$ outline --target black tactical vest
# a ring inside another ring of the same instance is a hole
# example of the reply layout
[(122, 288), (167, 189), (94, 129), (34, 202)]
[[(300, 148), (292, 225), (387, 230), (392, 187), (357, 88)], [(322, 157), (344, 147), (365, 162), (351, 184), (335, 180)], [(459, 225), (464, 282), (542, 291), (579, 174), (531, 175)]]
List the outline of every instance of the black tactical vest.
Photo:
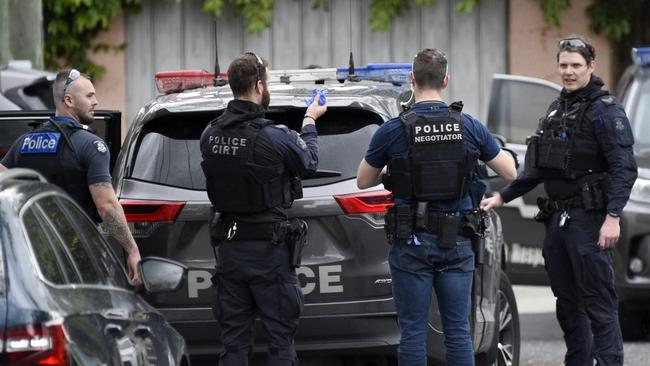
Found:
[(392, 158), (388, 164), (388, 173), (384, 178), (384, 186), (390, 190), (396, 198), (423, 201), (430, 201), (460, 199), (466, 195), (477, 162), (478, 154), (469, 150), (464, 141), (464, 126), (461, 115), (462, 101), (450, 104), (448, 116), (428, 117), (418, 115), (411, 111), (400, 114), (400, 118), (404, 126), (409, 144), (409, 148), (406, 154)]
[[(37, 140), (42, 133), (48, 133), (58, 137), (58, 142), (52, 152), (32, 153), (23, 152), (23, 149), (19, 152), (16, 165), (22, 167), (34, 169), (39, 172), (50, 182), (64, 189), (95, 222), (102, 222), (89, 190), (86, 175), (86, 169), (81, 165), (71, 140), (72, 135), (82, 128), (74, 127), (67, 124), (58, 124), (52, 121), (48, 121), (35, 128), (32, 132), (28, 133), (20, 143), (25, 144), (27, 139)], [(64, 159), (63, 150), (69, 149), (73, 155), (66, 155), (69, 159)]]
[[(592, 119), (588, 111), (592, 100), (607, 94), (606, 92), (601, 92), (591, 99), (583, 98), (568, 106), (564, 101), (556, 100), (550, 107), (546, 117), (541, 119), (535, 135), (528, 138), (528, 148), (525, 161), (527, 170), (535, 169), (548, 178), (563, 178), (574, 179), (588, 174), (606, 172), (606, 160), (597, 142), (592, 125)], [(554, 109), (554, 114), (550, 115)]]
[(284, 163), (279, 156), (273, 164), (260, 165), (255, 163), (255, 145), (259, 142), (261, 129), (275, 122), (261, 118), (251, 121), (228, 124), (220, 118), (210, 123), (210, 128), (205, 132), (201, 142), (201, 152), (204, 159), (201, 164), (207, 181), (207, 191), (210, 200), (215, 210), (225, 213), (258, 213), (279, 206), (289, 206), (294, 200), (302, 197), (302, 186), (299, 178), (289, 176), (285, 170)]

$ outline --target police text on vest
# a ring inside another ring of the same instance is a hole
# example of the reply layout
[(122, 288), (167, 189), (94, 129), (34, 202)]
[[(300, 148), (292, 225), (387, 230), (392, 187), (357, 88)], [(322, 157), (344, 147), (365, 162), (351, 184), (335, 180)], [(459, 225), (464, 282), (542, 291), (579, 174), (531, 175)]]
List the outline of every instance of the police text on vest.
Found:
[(211, 146), (211, 150), (213, 154), (220, 155), (227, 155), (234, 156), (238, 155), (240, 147), (247, 147), (247, 139), (238, 137), (213, 136), (209, 136), (208, 142)]

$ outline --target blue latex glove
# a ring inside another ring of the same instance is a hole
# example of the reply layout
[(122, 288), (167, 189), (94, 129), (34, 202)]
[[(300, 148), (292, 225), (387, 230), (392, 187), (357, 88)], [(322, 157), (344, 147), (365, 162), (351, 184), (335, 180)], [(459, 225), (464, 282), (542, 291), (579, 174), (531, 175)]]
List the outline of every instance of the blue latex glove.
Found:
[(326, 104), (326, 99), (327, 89), (320, 90), (316, 88), (315, 88), (313, 89), (312, 90), (312, 97), (310, 98), (306, 98), (305, 101), (306, 105), (308, 106), (313, 103), (314, 99), (317, 95), (319, 98), (319, 102), (317, 103), (321, 106), (325, 104)]

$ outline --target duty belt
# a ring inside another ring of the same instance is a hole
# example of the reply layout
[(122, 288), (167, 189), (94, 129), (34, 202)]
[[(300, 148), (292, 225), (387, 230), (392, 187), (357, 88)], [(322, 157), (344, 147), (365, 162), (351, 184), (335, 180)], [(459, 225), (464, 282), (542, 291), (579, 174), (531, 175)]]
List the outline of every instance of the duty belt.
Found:
[(253, 223), (236, 220), (224, 220), (222, 229), (225, 240), (234, 241), (244, 241), (248, 240), (265, 241), (272, 241), (276, 232), (280, 222), (274, 223), (265, 222)]
[(547, 208), (552, 211), (566, 211), (572, 208), (579, 208), (584, 207), (583, 197), (579, 196), (577, 196), (564, 200), (549, 200), (545, 203)]

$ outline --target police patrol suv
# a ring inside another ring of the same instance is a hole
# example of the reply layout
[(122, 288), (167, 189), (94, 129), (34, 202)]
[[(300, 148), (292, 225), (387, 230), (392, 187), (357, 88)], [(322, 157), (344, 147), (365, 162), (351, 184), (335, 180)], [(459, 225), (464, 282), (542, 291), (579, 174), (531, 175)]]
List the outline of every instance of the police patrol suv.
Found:
[[(375, 361), (390, 364), (400, 337), (391, 291), (391, 279), (387, 260), (388, 246), (383, 227), (385, 210), (392, 204), (389, 192), (381, 189), (359, 190), (356, 186), (356, 171), (377, 126), (401, 113), (410, 64), (371, 64), (352, 73), (351, 68), (270, 71), (271, 105), (265, 117), (298, 130), (306, 108), (304, 100), (311, 97), (313, 87), (328, 89), (328, 111), (318, 121), (319, 147), (319, 170), (303, 178), (304, 198), (294, 202), (288, 214), (305, 220), (309, 224), (308, 244), (303, 253), (302, 266), (297, 268), (306, 303), (296, 338), (298, 351), (327, 351), (358, 362)], [(213, 86), (214, 75), (202, 70), (157, 73), (156, 82), (162, 94), (142, 108), (131, 125), (113, 173), (115, 187), (143, 256), (156, 255), (180, 261), (190, 268), (186, 289), (172, 294), (154, 295), (148, 298), (184, 336), (193, 355), (219, 352), (218, 327), (210, 307), (214, 300), (210, 281), (215, 265), (213, 249), (210, 245), (208, 223), (211, 208), (206, 191), (206, 182), (200, 164), (199, 137), (208, 123), (222, 112), (233, 95), (227, 85)], [(519, 356), (519, 321), (515, 300), (509, 280), (503, 271), (503, 244), (500, 219), (494, 214), (482, 250), (483, 263), (476, 272), (472, 320), (474, 344), (479, 365), (517, 365)], [(436, 360), (444, 360), (443, 336), (437, 302), (433, 301), (430, 313), (428, 353)], [(257, 350), (263, 350), (263, 329), (258, 326)]]
[[(624, 73), (617, 86), (616, 95), (626, 110), (635, 139), (634, 152), (638, 168), (638, 177), (633, 187), (628, 203), (621, 216), (621, 236), (614, 249), (615, 283), (620, 302), (619, 314), (623, 337), (627, 340), (637, 340), (646, 338), (650, 332), (650, 311), (647, 304), (650, 299), (650, 47), (632, 49), (633, 64)], [(526, 137), (534, 132), (538, 117), (544, 115), (547, 107), (558, 95), (561, 87), (548, 81), (525, 77), (508, 75), (494, 75), (488, 119), (488, 127), (495, 133), (503, 135), (508, 141), (507, 147), (515, 151), (522, 159), (525, 155), (526, 147), (525, 143)], [(542, 254), (542, 240), (544, 236), (544, 227), (532, 219), (537, 212), (536, 197), (545, 195), (541, 185), (522, 197), (514, 200), (498, 210), (504, 222), (503, 232), (508, 251), (508, 273), (516, 283), (543, 283), (547, 281)], [(494, 179), (491, 187), (496, 191), (505, 184)]]

